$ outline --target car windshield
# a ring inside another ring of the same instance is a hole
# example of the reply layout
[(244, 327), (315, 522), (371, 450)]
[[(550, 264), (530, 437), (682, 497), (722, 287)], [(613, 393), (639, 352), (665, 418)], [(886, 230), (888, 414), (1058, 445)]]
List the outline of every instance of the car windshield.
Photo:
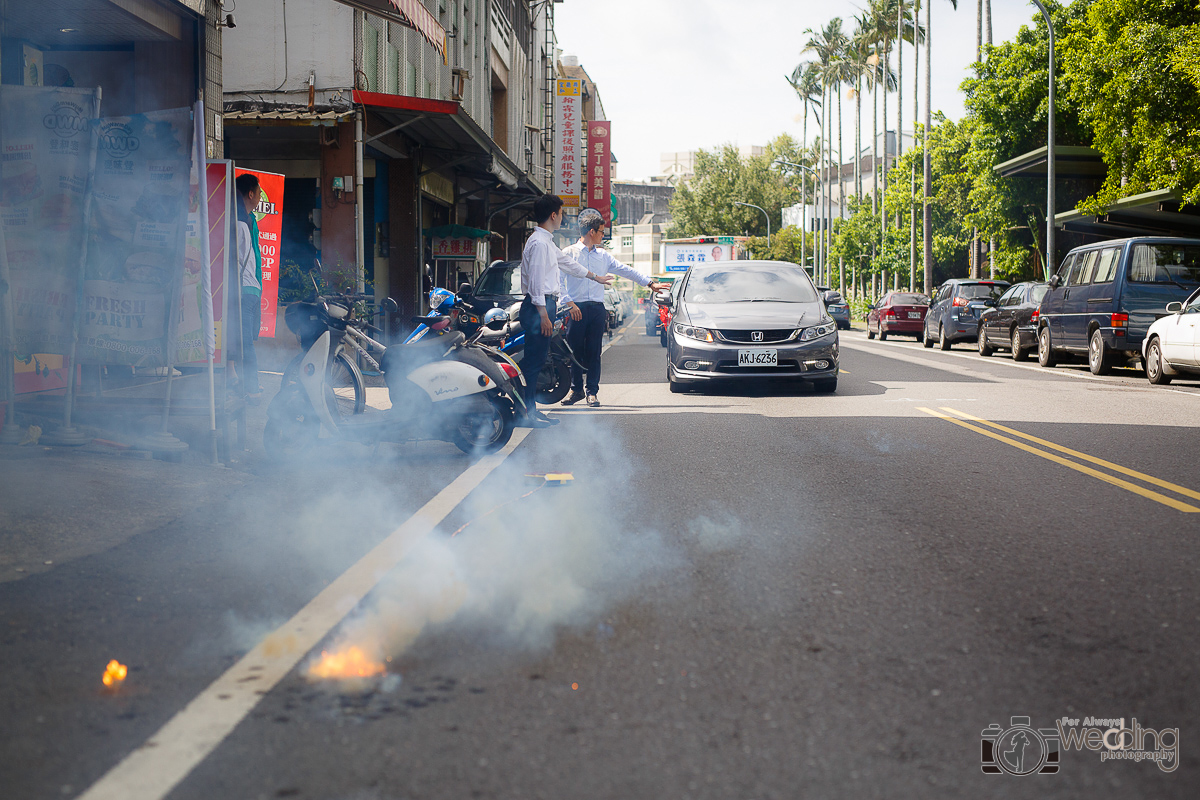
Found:
[(735, 266), (707, 267), (693, 270), (684, 293), (684, 301), (690, 303), (778, 302), (798, 303), (816, 302), (818, 298), (811, 280), (799, 267), (792, 268), (781, 266), (739, 264)]
[(475, 290), (476, 294), (491, 295), (520, 295), (520, 275), (519, 266), (514, 264), (494, 267), (486, 270), (482, 275)]
[(1135, 247), (1129, 275), (1129, 281), (1147, 283), (1200, 283), (1200, 245), (1167, 244), (1155, 245), (1140, 244)]
[(929, 299), (923, 295), (917, 294), (894, 294), (890, 300), (890, 304), (895, 305), (916, 305), (925, 306), (929, 305)]
[(998, 298), (1010, 287), (1006, 284), (963, 284), (958, 287), (958, 296), (968, 299), (979, 299)]

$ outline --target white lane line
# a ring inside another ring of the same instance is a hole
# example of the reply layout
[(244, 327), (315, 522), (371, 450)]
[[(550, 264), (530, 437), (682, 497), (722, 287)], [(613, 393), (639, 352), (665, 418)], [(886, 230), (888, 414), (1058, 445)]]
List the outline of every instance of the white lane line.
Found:
[(468, 468), (385, 539), (316, 596), (290, 620), (260, 642), (146, 741), (80, 796), (81, 800), (161, 800), (224, 740), (270, 690), (282, 680), (313, 647), (317, 645), (418, 542), (425, 537), (524, 441), (530, 430), (518, 428), (507, 446)]

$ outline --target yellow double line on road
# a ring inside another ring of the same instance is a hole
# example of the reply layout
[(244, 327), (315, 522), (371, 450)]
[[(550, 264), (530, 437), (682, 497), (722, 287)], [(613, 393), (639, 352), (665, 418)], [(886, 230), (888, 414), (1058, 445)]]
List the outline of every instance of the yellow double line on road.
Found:
[[(1189, 513), (1200, 512), (1199, 507), (1084, 465), (1018, 440), (1023, 439), (1043, 447), (1133, 478), (1183, 496), (1200, 501), (1200, 492), (1107, 461), (951, 408), (943, 407), (938, 410), (918, 406), (920, 411), (1082, 473), (1180, 511)], [(980, 426), (988, 427), (1012, 435), (1006, 436)]]

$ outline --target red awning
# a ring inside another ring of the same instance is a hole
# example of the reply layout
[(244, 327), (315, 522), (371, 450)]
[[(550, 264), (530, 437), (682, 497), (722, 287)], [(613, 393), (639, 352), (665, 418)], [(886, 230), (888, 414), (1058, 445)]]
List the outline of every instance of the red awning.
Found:
[(383, 17), (416, 30), (442, 55), (444, 64), (447, 58), (446, 49), (446, 31), (437, 20), (423, 5), (419, 0), (337, 0), (344, 4), (375, 15)]

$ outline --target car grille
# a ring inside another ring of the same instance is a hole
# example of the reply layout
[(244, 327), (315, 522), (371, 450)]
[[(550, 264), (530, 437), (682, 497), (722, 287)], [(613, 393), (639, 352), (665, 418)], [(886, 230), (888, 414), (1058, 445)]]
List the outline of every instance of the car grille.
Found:
[(785, 359), (778, 360), (778, 366), (739, 366), (736, 360), (729, 360), (719, 361), (714, 367), (714, 371), (724, 373), (738, 373), (753, 372), (757, 373), (786, 372), (793, 372), (799, 369), (798, 361)]
[[(717, 333), (722, 340), (730, 342), (756, 344), (782, 343), (790, 340), (797, 333), (796, 329), (782, 329), (778, 330), (718, 330)], [(762, 339), (753, 338), (754, 333), (762, 333)]]

